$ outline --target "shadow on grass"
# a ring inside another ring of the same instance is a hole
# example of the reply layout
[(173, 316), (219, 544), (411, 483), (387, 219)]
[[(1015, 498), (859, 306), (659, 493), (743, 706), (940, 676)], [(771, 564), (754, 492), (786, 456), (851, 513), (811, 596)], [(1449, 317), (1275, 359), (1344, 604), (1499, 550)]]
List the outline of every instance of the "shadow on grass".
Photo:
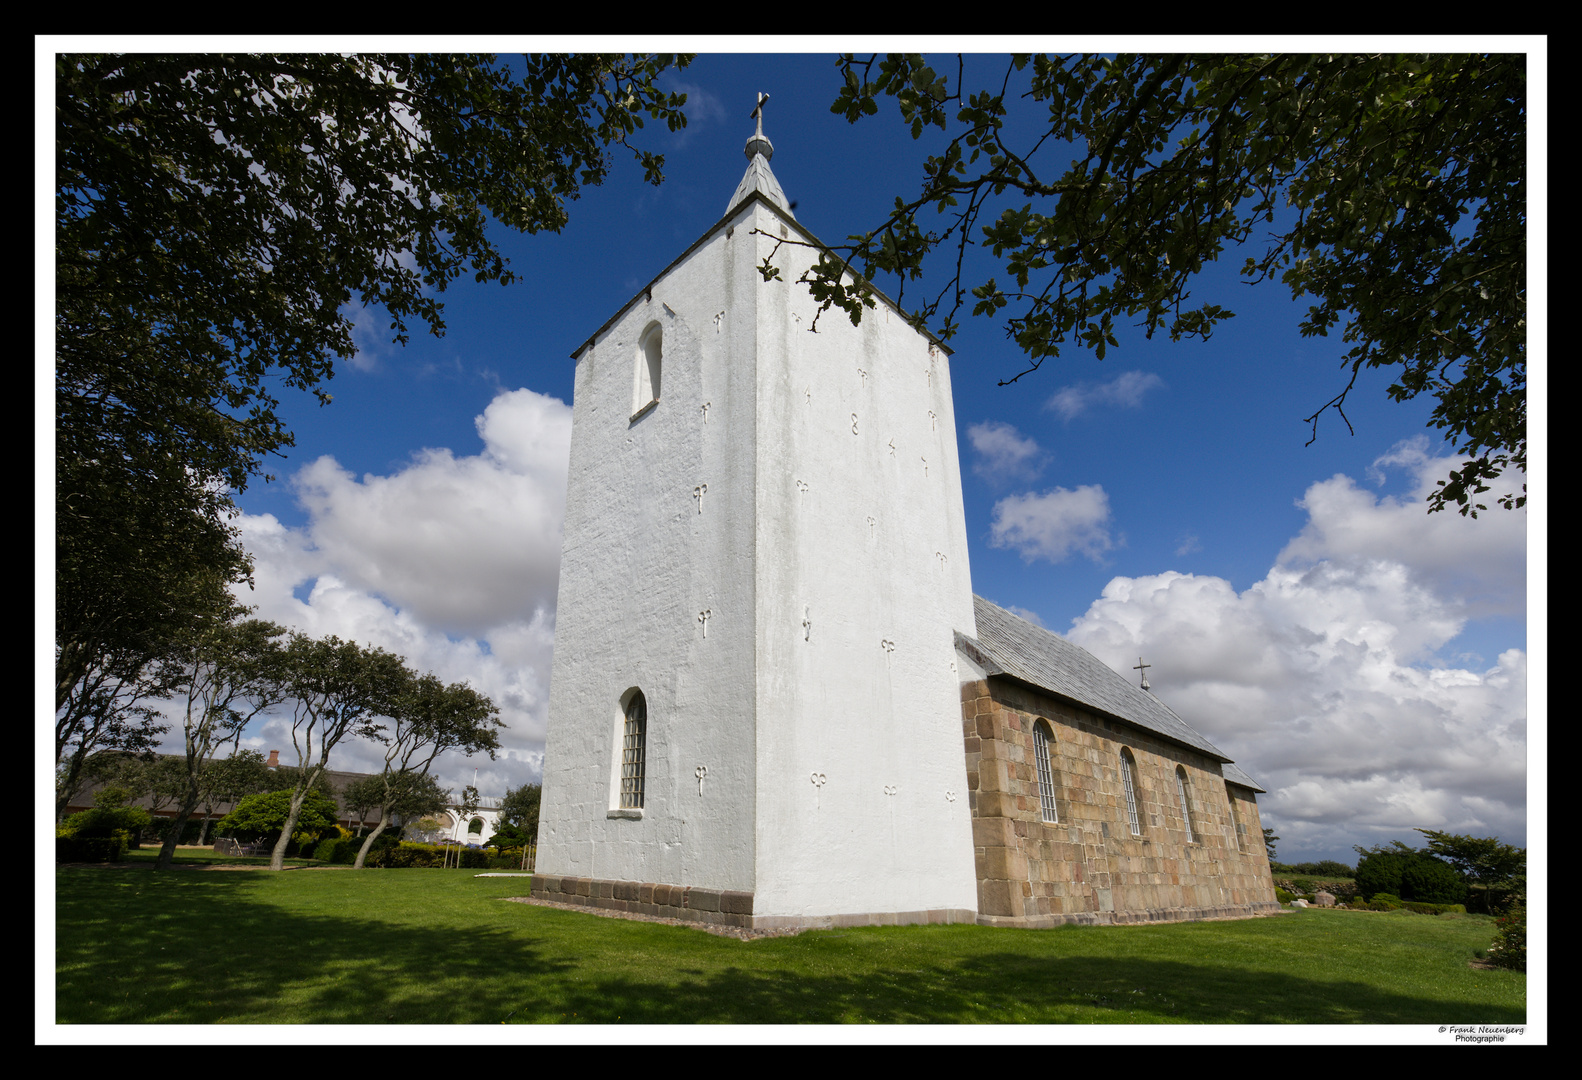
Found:
[(948, 1024), (970, 1023), (1191, 1024), (1413, 1024), (1470, 1021), (1523, 1024), (1526, 1012), (1516, 1007), (1479, 1007), (1471, 1017), (1465, 1002), (1440, 1000), (1431, 994), (1393, 994), (1362, 982), (1311, 982), (1276, 973), (1234, 971), (1164, 960), (1063, 957), (1034, 959), (1012, 952), (993, 952), (951, 962), (924, 963), (905, 970), (813, 975), (732, 966), (716, 974), (680, 981), (659, 995), (652, 983), (636, 978), (602, 979), (566, 994), (565, 1004), (577, 1021), (595, 1023), (803, 1023)]
[[(501, 981), (501, 970), (551, 978), (574, 965), (537, 949), (534, 937), (500, 920), (492, 927), (481, 909), (475, 925), (454, 925), (454, 902), (435, 905), (435, 925), (388, 921), (369, 907), (367, 889), (348, 890), (346, 911), (305, 913), (270, 896), (282, 876), (266, 872), (157, 872), (129, 869), (67, 872), (57, 892), (57, 1020), (61, 1023), (452, 1023), (501, 1020), (510, 1010), (520, 977)], [(426, 898), (391, 888), (388, 902), (421, 910)], [(334, 888), (324, 888), (318, 907), (335, 905)], [(354, 871), (312, 870), (289, 874), (353, 875)]]
[[(1178, 936), (1124, 935), (1115, 928), (1003, 932), (972, 926), (865, 929), (743, 942), (691, 929), (619, 920), (505, 902), (523, 883), (425, 871), (308, 870), (291, 874), (106, 870), (63, 872), (57, 899), (57, 1010), (61, 1023), (818, 1023), (945, 1024), (970, 1023), (1405, 1024), (1466, 1022), (1523, 1023), (1523, 1007), (1468, 1002), (1426, 976), (1448, 971), (1445, 955), (1402, 960), (1412, 973), (1370, 982), (1337, 966), (1334, 978), (1293, 976), (1279, 956), (1292, 937), (1276, 924), (1203, 924), (1191, 954), (1210, 958), (1202, 963), (1148, 954), (1183, 950)], [(1512, 994), (1505, 982), (1480, 983), (1494, 999)]]

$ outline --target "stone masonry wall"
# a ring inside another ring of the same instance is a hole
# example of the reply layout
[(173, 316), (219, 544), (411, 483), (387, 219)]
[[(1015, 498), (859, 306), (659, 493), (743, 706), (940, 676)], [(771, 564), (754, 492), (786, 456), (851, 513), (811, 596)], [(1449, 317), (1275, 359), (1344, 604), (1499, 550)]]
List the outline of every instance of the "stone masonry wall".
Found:
[[(1103, 718), (999, 677), (962, 685), (964, 741), (979, 890), (979, 923), (1027, 926), (1158, 921), (1249, 915), (1278, 910), (1253, 792), (1225, 784), (1216, 761), (1136, 727)], [(1058, 825), (1042, 821), (1033, 744), (1033, 725), (1039, 717), (1048, 720), (1054, 736), (1052, 752)], [(1141, 836), (1130, 835), (1120, 764), (1122, 747), (1132, 751)], [(1177, 795), (1176, 766), (1185, 767), (1194, 838), (1187, 843)], [(1240, 848), (1229, 799), (1235, 798), (1246, 838)]]

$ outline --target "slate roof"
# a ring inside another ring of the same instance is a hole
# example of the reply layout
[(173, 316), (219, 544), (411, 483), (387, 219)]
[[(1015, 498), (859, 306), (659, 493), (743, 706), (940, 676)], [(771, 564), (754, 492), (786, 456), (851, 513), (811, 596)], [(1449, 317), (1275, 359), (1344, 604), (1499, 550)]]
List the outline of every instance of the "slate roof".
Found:
[[(1231, 768), (1230, 759), (1178, 717), (1171, 709), (1081, 648), (975, 595), (974, 602), (978, 636), (976, 641), (958, 633), (958, 641), (972, 645), (981, 657), (990, 661), (989, 674), (1003, 674), (1034, 687), (1204, 753)], [(1243, 772), (1236, 770), (1244, 779), (1232, 781), (1261, 791)]]

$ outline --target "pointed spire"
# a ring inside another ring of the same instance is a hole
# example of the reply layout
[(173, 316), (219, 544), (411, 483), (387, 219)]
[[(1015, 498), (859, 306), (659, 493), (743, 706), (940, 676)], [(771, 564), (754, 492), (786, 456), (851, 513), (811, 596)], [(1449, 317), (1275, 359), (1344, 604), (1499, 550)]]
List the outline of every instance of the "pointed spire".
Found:
[(794, 220), (789, 203), (769, 164), (774, 152), (773, 145), (763, 133), (763, 106), (770, 99), (768, 94), (759, 92), (757, 105), (749, 117), (756, 120), (756, 133), (747, 140), (744, 152), (749, 161), (748, 167), (727, 208), (727, 214), (756, 190)]

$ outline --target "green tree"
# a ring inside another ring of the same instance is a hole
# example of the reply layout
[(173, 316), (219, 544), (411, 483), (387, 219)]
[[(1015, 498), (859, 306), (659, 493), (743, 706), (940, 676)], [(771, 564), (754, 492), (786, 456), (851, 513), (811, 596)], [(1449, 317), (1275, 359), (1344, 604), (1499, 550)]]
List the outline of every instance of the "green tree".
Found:
[(237, 749), (227, 758), (212, 758), (205, 763), (200, 782), (200, 804), (203, 810), (203, 823), (199, 838), (200, 845), (206, 843), (208, 831), (216, 807), (226, 803), (235, 804), (248, 795), (268, 790), (272, 777), (261, 752), (249, 749)]
[(134, 464), (172, 457), (205, 482), (212, 478), (241, 491), (264, 456), (292, 443), (269, 387), (275, 382), (329, 399), (319, 385), (333, 373), (333, 358), (353, 356), (349, 301), (386, 310), (397, 341), (405, 341), (413, 319), (443, 334), (441, 293), (462, 275), (509, 284), (515, 276), (485, 230), (488, 218), (521, 231), (559, 230), (567, 220), (566, 203), (606, 178), (614, 144), (630, 148), (651, 182), (661, 182), (663, 158), (628, 142), (648, 117), (679, 129), (685, 97), (658, 90), (655, 79), (687, 56), (521, 56), (509, 67), (490, 55), (393, 54), (203, 55), (59, 55), (56, 62), (57, 376), (62, 388), (62, 426), (91, 449), (112, 447)]
[(1268, 859), (1272, 862), (1276, 859), (1276, 842), (1281, 838), (1274, 834), (1273, 828), (1269, 827), (1264, 827), (1262, 831)]
[(155, 868), (169, 869), (183, 828), (201, 800), (206, 764), (220, 745), (237, 740), (252, 718), (284, 701), (286, 690), (279, 638), (286, 632), (274, 623), (240, 617), (246, 612), (238, 606), (223, 620), (196, 624), (180, 635), (172, 658), (182, 671), (179, 693), (186, 699), (183, 714), (184, 755), (171, 759), (179, 775), (174, 797), (177, 804), (174, 826), (165, 838)]
[(1416, 829), (1428, 839), (1428, 849), (1458, 871), (1470, 885), (1480, 887), (1485, 913), (1492, 913), (1494, 899), (1489, 893), (1505, 893), (1514, 889), (1518, 880), (1525, 880), (1526, 862), (1526, 849), (1502, 843), (1495, 837), (1477, 837), (1424, 829)]
[[(323, 780), (330, 752), (347, 736), (379, 739), (384, 728), (378, 721), (394, 714), (397, 698), (411, 678), (402, 658), (380, 649), (363, 647), (332, 636), (319, 640), (294, 631), (281, 654), (287, 696), (292, 706), (291, 737), (298, 759), (290, 811), (295, 815), (314, 786)], [(270, 868), (282, 870), (286, 847), (296, 826), (294, 817), (288, 821), (273, 852)]]
[(275, 850), (282, 853), (293, 838), (306, 839), (314, 837), (336, 825), (338, 810), (335, 800), (316, 788), (300, 795), (289, 788), (247, 796), (228, 814), (217, 823), (217, 831), (243, 839), (280, 835)]
[(1422, 851), (1414, 858), (1408, 860), (1402, 872), (1400, 896), (1404, 899), (1428, 903), (1449, 904), (1463, 903), (1467, 893), (1466, 883), (1461, 874), (1449, 864)]
[(496, 840), (502, 844), (536, 844), (542, 792), (542, 784), (525, 784), (509, 790), (501, 801), (499, 824), (495, 834)]
[(655, 80), (688, 56), (523, 56), (508, 66), (487, 55), (211, 55), (67, 54), (56, 56), (56, 737), (63, 809), (85, 756), (103, 748), (142, 749), (163, 730), (145, 700), (163, 692), (156, 662), (179, 631), (230, 606), (227, 586), (247, 579), (251, 567), (231, 522), (233, 500), (268, 458), (293, 444), (278, 410), (277, 387), (314, 393), (324, 403), (335, 359), (353, 356), (351, 303), (383, 310), (399, 343), (415, 322), (443, 334), (442, 292), (460, 276), (509, 284), (515, 276), (486, 231), (489, 220), (530, 233), (564, 226), (569, 202), (607, 177), (616, 146), (629, 150), (652, 183), (662, 179), (663, 158), (630, 142), (647, 117), (674, 130), (684, 125), (684, 96), (661, 91)]
[[(826, 253), (804, 277), (825, 309), (838, 306), (856, 323), (873, 302), (868, 281), (884, 273), (899, 277), (898, 301), (935, 251), (955, 261), (942, 289), (916, 306), (913, 321), (949, 339), (962, 308), (1001, 318), (1030, 363), (1011, 383), (1072, 345), (1103, 359), (1128, 321), (1152, 335), (1207, 338), (1232, 312), (1214, 303), (1190, 303), (1194, 279), (1229, 248), (1254, 244), (1241, 272), (1252, 284), (1278, 278), (1295, 296), (1315, 299), (1300, 327), (1305, 336), (1341, 330), (1350, 382), (1306, 420), (1313, 425), (1331, 407), (1343, 418), (1346, 398), (1363, 368), (1388, 368), (1395, 401), (1427, 393), (1437, 401), (1430, 421), (1464, 458), (1430, 500), (1430, 512), (1453, 504), (1472, 517), (1487, 506), (1475, 500), (1509, 467), (1525, 474), (1526, 67), (1521, 55), (1223, 55), (1015, 56), (989, 89), (968, 93), (959, 57), (954, 82), (915, 54), (858, 60), (848, 54), (838, 62), (845, 83), (831, 109), (855, 122), (891, 95), (916, 139), (930, 125), (951, 134), (943, 150), (926, 159), (921, 193), (904, 200), (875, 228)], [(965, 278), (968, 247), (982, 244), (1006, 274), (974, 285)], [(1030, 134), (1018, 141), (1008, 124), (1012, 107), (1041, 111)], [(1506, 509), (1525, 505), (1514, 489), (1496, 498)]]
[(1433, 903), (1461, 903), (1466, 895), (1465, 881), (1458, 869), (1433, 854), (1431, 850), (1417, 850), (1399, 840), (1371, 848), (1355, 847), (1360, 857), (1354, 877), (1359, 894), (1370, 898), (1379, 893), (1387, 893), (1404, 899)]
[(165, 696), (173, 681), (175, 671), (159, 662), (162, 647), (146, 646), (142, 642), (152, 639), (133, 635), (136, 640), (125, 640), (103, 649), (64, 690), (64, 696), (56, 701), (56, 817), (58, 821), (84, 780), (84, 768), (91, 758), (102, 753), (152, 754), (158, 744), (158, 737), (169, 729), (156, 707), (147, 702)]
[(406, 827), (441, 811), (449, 804), (451, 796), (429, 773), (410, 771), (391, 775), (373, 774), (360, 778), (347, 786), (342, 793), (342, 801), (349, 809), (360, 811), (381, 810), (381, 828), (368, 834), (357, 857), (364, 859), (380, 837), (394, 835), (387, 831), (395, 818), (401, 818), (403, 825), (399, 835), (410, 838)]
[[(369, 849), (397, 815), (409, 820), (443, 809), (449, 795), (439, 791), (436, 784), (423, 784), (436, 757), (449, 750), (459, 750), (468, 756), (485, 751), (492, 761), (498, 748), (499, 710), (488, 697), (463, 684), (446, 685), (431, 673), (410, 679), (396, 696), (390, 714), (392, 724), (386, 739), (384, 766), (378, 778), (384, 790), (373, 804), (380, 808), (380, 821), (360, 848), (353, 867), (362, 869)], [(431, 797), (425, 802), (417, 802), (425, 792)]]

